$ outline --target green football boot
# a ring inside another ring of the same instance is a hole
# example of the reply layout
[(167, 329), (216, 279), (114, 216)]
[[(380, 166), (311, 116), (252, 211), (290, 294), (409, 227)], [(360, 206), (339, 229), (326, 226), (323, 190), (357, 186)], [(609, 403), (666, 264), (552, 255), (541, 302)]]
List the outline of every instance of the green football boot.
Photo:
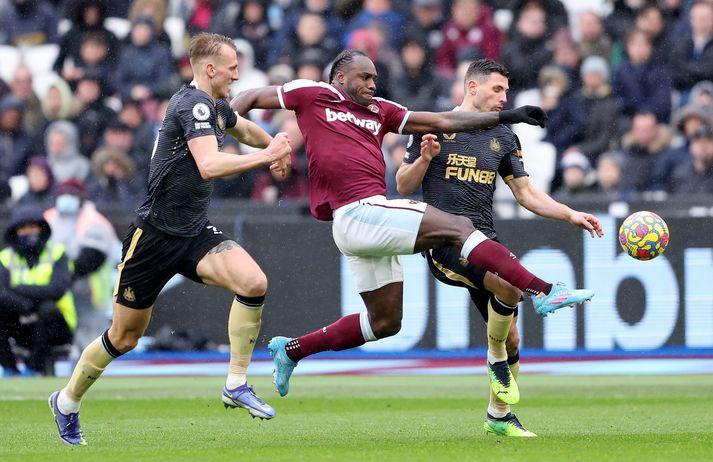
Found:
[(492, 364), (488, 360), (487, 369), (492, 391), (496, 397), (505, 403), (511, 405), (516, 404), (520, 398), (518, 386), (514, 378), (506, 361), (499, 361)]
[(484, 430), (488, 433), (509, 437), (521, 437), (528, 438), (537, 436), (536, 434), (525, 429), (513, 413), (508, 413), (504, 418), (496, 418), (488, 414), (483, 425)]

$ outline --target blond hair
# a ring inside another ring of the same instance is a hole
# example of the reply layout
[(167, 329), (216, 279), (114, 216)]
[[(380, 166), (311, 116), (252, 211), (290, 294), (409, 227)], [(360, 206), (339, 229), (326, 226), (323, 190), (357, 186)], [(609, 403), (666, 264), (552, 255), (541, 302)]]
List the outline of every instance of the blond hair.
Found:
[(191, 39), (189, 50), (189, 59), (192, 66), (204, 59), (216, 56), (218, 55), (223, 44), (227, 45), (237, 53), (237, 49), (235, 44), (231, 38), (219, 34), (202, 32), (198, 34)]

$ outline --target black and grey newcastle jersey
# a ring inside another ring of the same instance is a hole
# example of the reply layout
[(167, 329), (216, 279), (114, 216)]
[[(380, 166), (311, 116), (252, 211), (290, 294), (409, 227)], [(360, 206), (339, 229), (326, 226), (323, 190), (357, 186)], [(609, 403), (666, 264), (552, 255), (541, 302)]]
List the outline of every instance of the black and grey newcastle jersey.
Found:
[(139, 216), (157, 228), (169, 234), (179, 236), (197, 236), (208, 222), (207, 213), (210, 198), (213, 188), (212, 181), (202, 179), (195, 161), (188, 148), (188, 140), (203, 136), (216, 136), (218, 144), (218, 149), (222, 149), (226, 129), (234, 127), (237, 122), (237, 116), (230, 107), (227, 99), (219, 99), (214, 103), (209, 95), (192, 84), (183, 87), (173, 95), (169, 102), (164, 120), (156, 138), (151, 156), (148, 191), (146, 201), (136, 210)]
[[(527, 176), (523, 163), (520, 144), (516, 135), (506, 125), (499, 125), (489, 129), (452, 133), (436, 133), (442, 151), (431, 162), (422, 183), (424, 201), (444, 211), (454, 214), (468, 217), (477, 229), (490, 238), (496, 238), (492, 211), (496, 177), (498, 174), (506, 181), (512, 178)], [(420, 155), (421, 135), (412, 135), (404, 159), (404, 163), (413, 163)]]

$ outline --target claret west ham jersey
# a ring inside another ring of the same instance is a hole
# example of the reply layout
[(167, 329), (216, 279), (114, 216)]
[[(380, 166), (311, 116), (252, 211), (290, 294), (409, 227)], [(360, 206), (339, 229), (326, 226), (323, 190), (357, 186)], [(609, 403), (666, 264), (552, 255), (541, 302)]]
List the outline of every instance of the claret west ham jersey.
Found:
[(278, 88), (278, 96), (282, 107), (294, 111), (300, 128), (305, 140), (310, 180), (311, 213), (319, 220), (332, 220), (332, 211), (348, 203), (371, 196), (385, 194), (385, 164), (380, 145), (386, 132), (402, 133), (410, 112), (399, 104), (380, 98), (373, 98), (368, 107), (353, 101), (337, 87), (325, 83), (308, 80), (295, 80)]
[(226, 130), (235, 126), (237, 122), (237, 117), (226, 99), (219, 99), (215, 103), (207, 93), (195, 87), (193, 83), (183, 87), (171, 97), (161, 128), (158, 134), (151, 157), (148, 192), (146, 200), (137, 210), (139, 216), (157, 228), (171, 235), (184, 236), (197, 236), (208, 222), (207, 211), (213, 187), (212, 181), (202, 179), (194, 159), (189, 150), (187, 142), (191, 139), (202, 136), (213, 136), (217, 138), (219, 150), (222, 148)]
[[(506, 125), (498, 125), (492, 128), (455, 133), (436, 133), (442, 151), (431, 162), (422, 182), (424, 202), (447, 212), (468, 217), (478, 229), (491, 239), (496, 237), (492, 213), (495, 179), (498, 174), (506, 181), (512, 178), (527, 176), (523, 163), (519, 139)], [(412, 135), (404, 159), (404, 163), (413, 163), (420, 155), (421, 135)]]

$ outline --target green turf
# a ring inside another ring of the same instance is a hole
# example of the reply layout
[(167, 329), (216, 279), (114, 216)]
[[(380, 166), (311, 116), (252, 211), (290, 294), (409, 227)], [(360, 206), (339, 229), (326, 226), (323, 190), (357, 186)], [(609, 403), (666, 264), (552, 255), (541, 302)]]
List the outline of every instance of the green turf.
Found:
[(82, 448), (65, 447), (58, 438), (45, 400), (52, 390), (59, 388), (65, 379), (0, 379), (0, 461), (124, 461), (288, 461), (456, 461), (471, 460), (494, 461), (700, 461), (713, 459), (713, 376), (564, 377), (527, 375), (520, 378), (522, 402), (515, 408), (524, 426), (540, 435), (537, 439), (521, 440), (487, 436), (481, 428), (486, 406), (487, 378), (483, 377), (444, 376), (428, 377), (294, 377), (289, 397), (280, 398), (272, 392), (269, 378), (254, 378), (255, 390), (277, 409), (279, 415), (272, 421), (251, 420), (243, 410), (225, 410), (220, 400), (221, 378), (102, 378), (90, 392), (82, 407), (82, 422), (90, 447)]

